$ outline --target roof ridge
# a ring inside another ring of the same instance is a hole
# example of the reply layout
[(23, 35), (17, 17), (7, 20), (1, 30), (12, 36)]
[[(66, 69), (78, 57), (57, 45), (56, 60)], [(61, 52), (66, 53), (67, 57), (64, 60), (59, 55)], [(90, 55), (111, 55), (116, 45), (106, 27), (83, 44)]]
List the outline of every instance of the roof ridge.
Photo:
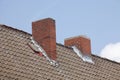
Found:
[(116, 61), (108, 59), (104, 57), (99, 56), (94, 54), (91, 55), (105, 60), (115, 63), (120, 65), (120, 63)]
[(3, 27), (15, 30), (21, 32), (26, 33), (24, 34), (33, 35), (29, 33), (19, 29), (6, 25), (2, 24), (0, 24), (1, 27)]
[[(106, 58), (93, 54), (90, 55), (100, 58), (101, 59), (103, 59), (109, 61), (113, 63), (119, 64), (120, 66), (120, 63)], [(69, 49), (73, 49), (72, 48), (64, 45), (60, 43), (55, 43), (58, 45)]]

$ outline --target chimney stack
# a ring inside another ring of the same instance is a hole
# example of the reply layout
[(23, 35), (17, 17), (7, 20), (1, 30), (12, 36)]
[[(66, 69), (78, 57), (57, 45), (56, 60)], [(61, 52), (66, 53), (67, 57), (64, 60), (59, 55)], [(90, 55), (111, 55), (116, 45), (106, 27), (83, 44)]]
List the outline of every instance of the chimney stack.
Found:
[(36, 42), (37, 40), (38, 44), (40, 44), (44, 50), (45, 50), (47, 54), (51, 59), (56, 60), (56, 31), (55, 24), (55, 20), (54, 20), (50, 18), (46, 18), (46, 19), (39, 20), (34, 22), (32, 22), (32, 35)]
[(91, 43), (89, 38), (85, 36), (80, 35), (82, 36), (73, 37), (65, 39), (64, 43), (66, 47), (67, 46), (70, 46), (68, 47), (72, 46), (76, 46), (82, 53), (82, 54), (86, 55), (90, 55), (91, 53)]

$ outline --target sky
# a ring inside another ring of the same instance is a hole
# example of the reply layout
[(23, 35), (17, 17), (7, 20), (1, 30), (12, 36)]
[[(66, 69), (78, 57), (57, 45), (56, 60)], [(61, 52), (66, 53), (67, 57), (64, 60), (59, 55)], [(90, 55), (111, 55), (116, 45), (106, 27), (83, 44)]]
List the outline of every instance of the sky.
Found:
[[(116, 61), (120, 62), (120, 0), (0, 0), (0, 24), (4, 24), (12, 27), (15, 28), (31, 33), (31, 23), (34, 21), (50, 17), (51, 18), (53, 18), (56, 22), (56, 30), (57, 42), (63, 44), (64, 44), (64, 39), (67, 38), (80, 35), (84, 35), (88, 36), (91, 40), (91, 49), (93, 54), (108, 58), (112, 60), (116, 60)], [(107, 57), (109, 56), (113, 56), (115, 58)]]

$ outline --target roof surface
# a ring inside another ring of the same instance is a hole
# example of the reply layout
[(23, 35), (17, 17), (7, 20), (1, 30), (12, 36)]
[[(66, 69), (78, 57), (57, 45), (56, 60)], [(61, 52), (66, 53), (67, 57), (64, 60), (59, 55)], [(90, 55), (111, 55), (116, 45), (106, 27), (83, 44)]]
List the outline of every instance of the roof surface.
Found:
[(94, 62), (94, 64), (86, 62), (85, 62), (77, 56), (75, 52), (72, 49), (60, 44), (57, 44), (57, 61), (59, 62), (59, 66), (57, 67), (55, 67), (51, 66), (49, 62), (43, 57), (39, 56), (39, 55), (34, 53), (32, 49), (27, 45), (30, 41), (31, 34), (27, 33), (23, 31), (12, 28), (4, 25), (0, 25), (0, 80), (120, 80), (120, 63), (119, 63), (102, 58), (95, 55), (91, 55), (92, 58)]

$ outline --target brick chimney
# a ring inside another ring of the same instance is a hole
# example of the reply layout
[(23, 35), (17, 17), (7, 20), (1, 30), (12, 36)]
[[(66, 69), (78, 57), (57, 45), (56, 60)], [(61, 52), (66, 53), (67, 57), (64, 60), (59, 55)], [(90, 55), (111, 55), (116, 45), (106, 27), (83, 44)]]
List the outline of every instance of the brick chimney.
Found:
[(55, 20), (54, 20), (50, 18), (46, 18), (46, 19), (39, 20), (34, 22), (32, 22), (32, 35), (36, 42), (37, 40), (38, 44), (40, 44), (46, 52), (49, 57), (54, 60), (56, 60), (56, 31), (55, 24)]
[(89, 38), (85, 36), (81, 35), (82, 36), (73, 37), (65, 39), (64, 43), (65, 45), (66, 46), (70, 46), (68, 47), (72, 46), (76, 46), (84, 55), (90, 55), (91, 53), (91, 43)]

